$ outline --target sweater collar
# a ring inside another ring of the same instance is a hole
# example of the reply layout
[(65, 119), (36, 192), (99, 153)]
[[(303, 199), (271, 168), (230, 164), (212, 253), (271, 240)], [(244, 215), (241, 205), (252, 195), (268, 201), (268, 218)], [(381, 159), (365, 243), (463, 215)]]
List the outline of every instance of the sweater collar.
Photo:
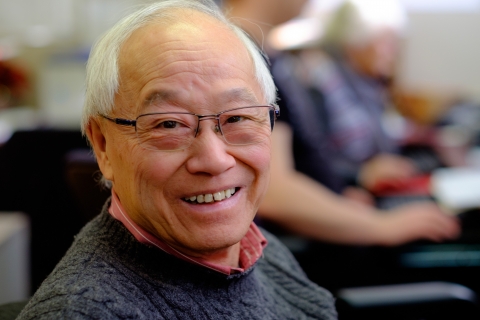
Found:
[(113, 188), (112, 191), (111, 203), (108, 211), (115, 219), (120, 221), (139, 242), (159, 249), (178, 258), (197, 265), (228, 275), (244, 272), (254, 265), (263, 254), (263, 249), (267, 246), (267, 241), (253, 221), (246, 234), (240, 241), (240, 246), (239, 267), (235, 268), (230, 266), (210, 262), (206, 260), (186, 255), (170, 246), (159, 238), (153, 235), (134, 222), (128, 215), (122, 206), (118, 197)]

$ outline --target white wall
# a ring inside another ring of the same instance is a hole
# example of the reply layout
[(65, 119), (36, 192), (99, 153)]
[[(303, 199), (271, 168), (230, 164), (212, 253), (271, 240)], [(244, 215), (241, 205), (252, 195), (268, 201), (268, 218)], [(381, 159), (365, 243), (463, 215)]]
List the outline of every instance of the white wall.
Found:
[(21, 45), (36, 47), (48, 45), (52, 43), (77, 41), (84, 45), (89, 45), (103, 32), (115, 23), (122, 16), (135, 6), (141, 3), (151, 2), (153, 0), (14, 0), (0, 0), (0, 37), (14, 36)]
[[(417, 89), (445, 92), (454, 91), (480, 102), (480, 0), (397, 0), (404, 5), (408, 16), (409, 24), (403, 57), (403, 61), (399, 68), (399, 76), (401, 81), (405, 86)], [(307, 16), (317, 13), (327, 13), (345, 0), (310, 0), (303, 15)], [(375, 0), (369, 2), (374, 4)]]
[(413, 12), (409, 14), (409, 27), (400, 75), (401, 81), (409, 86), (446, 91), (458, 91), (480, 102), (480, 10), (472, 10), (468, 12)]

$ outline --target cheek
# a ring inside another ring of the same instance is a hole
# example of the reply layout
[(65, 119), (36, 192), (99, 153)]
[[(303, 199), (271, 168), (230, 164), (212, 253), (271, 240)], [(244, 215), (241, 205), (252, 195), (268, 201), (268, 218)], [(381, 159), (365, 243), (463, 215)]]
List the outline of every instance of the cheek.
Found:
[(160, 216), (158, 213), (167, 208), (166, 204), (170, 202), (172, 195), (169, 194), (170, 190), (174, 190), (179, 180), (178, 170), (181, 165), (182, 160), (170, 155), (159, 152), (148, 153), (138, 153), (130, 168), (126, 168), (130, 173), (124, 182), (129, 185), (128, 194), (135, 194), (134, 200), (136, 199), (132, 205), (131, 212), (141, 213), (138, 218), (142, 225), (147, 226), (151, 226), (151, 222), (155, 221), (159, 222)]
[(244, 158), (244, 162), (251, 168), (252, 168), (255, 174), (255, 179), (260, 180), (259, 182), (265, 183), (264, 180), (268, 182), (270, 166), (271, 154), (271, 146), (269, 140), (268, 142), (250, 147), (245, 154)]
[(180, 179), (181, 175), (177, 174), (181, 168), (185, 160), (183, 156), (173, 153), (154, 152), (149, 154), (144, 154), (140, 156), (134, 169), (134, 178), (137, 189), (141, 197), (145, 197), (145, 195), (155, 193), (155, 198), (159, 198), (159, 193), (164, 196), (168, 194), (169, 190), (174, 190)]
[(116, 144), (116, 148), (113, 152), (115, 153), (115, 161), (111, 162), (114, 168), (114, 184), (116, 188), (127, 188), (131, 194), (135, 194), (139, 193), (142, 186), (150, 180), (153, 180), (163, 170), (157, 170), (161, 165), (162, 163), (156, 159), (150, 151), (143, 148), (138, 145), (135, 139), (129, 140), (119, 141)]
[(137, 151), (135, 147), (135, 141), (132, 139), (114, 136), (107, 140), (107, 152), (110, 163), (111, 164), (113, 177), (112, 178), (114, 184), (124, 184), (124, 178), (129, 177), (131, 178), (131, 174), (130, 172), (135, 163), (134, 161)]

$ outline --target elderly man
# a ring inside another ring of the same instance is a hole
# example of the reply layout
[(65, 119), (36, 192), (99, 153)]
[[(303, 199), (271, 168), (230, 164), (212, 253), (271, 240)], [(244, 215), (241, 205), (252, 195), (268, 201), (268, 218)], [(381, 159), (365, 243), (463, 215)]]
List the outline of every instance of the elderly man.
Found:
[(270, 154), (270, 135), (277, 111), (275, 88), (263, 59), (252, 42), (240, 30), (225, 19), (211, 0), (165, 0), (146, 7), (122, 20), (98, 42), (92, 52), (87, 69), (87, 95), (83, 125), (104, 177), (112, 185), (112, 196), (105, 206), (102, 213), (83, 229), (66, 255), (36, 293), (18, 319), (307, 319), (335, 319), (336, 315), (331, 294), (309, 281), (286, 249), (271, 235), (255, 226), (252, 221), (268, 185)]

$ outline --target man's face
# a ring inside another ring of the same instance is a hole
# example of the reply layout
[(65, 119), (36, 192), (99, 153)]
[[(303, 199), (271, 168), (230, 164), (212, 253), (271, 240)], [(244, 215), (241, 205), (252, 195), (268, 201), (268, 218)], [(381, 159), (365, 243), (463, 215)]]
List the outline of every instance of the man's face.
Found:
[(379, 33), (372, 42), (370, 50), (372, 51), (371, 58), (371, 65), (372, 73), (375, 73), (379, 77), (389, 78), (393, 77), (400, 50), (400, 39), (398, 33), (391, 29), (386, 29), (379, 32)]
[(400, 49), (400, 39), (398, 34), (392, 29), (385, 28), (377, 32), (368, 43), (362, 46), (346, 49), (350, 51), (350, 55), (354, 60), (362, 73), (375, 78), (384, 78), (389, 79), (394, 75)]
[[(97, 155), (103, 174), (110, 180), (125, 210), (135, 222), (182, 252), (203, 257), (210, 255), (221, 254), (240, 241), (253, 219), (268, 184), (268, 177), (270, 154), (270, 140), (248, 146), (233, 146), (226, 144), (220, 135), (214, 131), (216, 122), (212, 120), (201, 121), (199, 132), (192, 145), (182, 151), (157, 151), (146, 149), (139, 145), (134, 128), (118, 126), (113, 123), (99, 119), (100, 127), (105, 137), (105, 161)], [(122, 47), (119, 61), (120, 85), (111, 116), (132, 119), (141, 114), (156, 112), (184, 111), (199, 114), (215, 114), (221, 111), (242, 106), (266, 105), (261, 90), (255, 78), (253, 66), (246, 49), (230, 30), (211, 18), (197, 12), (184, 10), (178, 12), (179, 18), (169, 24), (152, 24), (136, 31)], [(201, 204), (184, 201), (189, 197), (220, 192), (232, 188), (236, 190), (234, 196), (221, 201)], [(156, 97), (155, 102), (148, 102), (152, 95)]]

